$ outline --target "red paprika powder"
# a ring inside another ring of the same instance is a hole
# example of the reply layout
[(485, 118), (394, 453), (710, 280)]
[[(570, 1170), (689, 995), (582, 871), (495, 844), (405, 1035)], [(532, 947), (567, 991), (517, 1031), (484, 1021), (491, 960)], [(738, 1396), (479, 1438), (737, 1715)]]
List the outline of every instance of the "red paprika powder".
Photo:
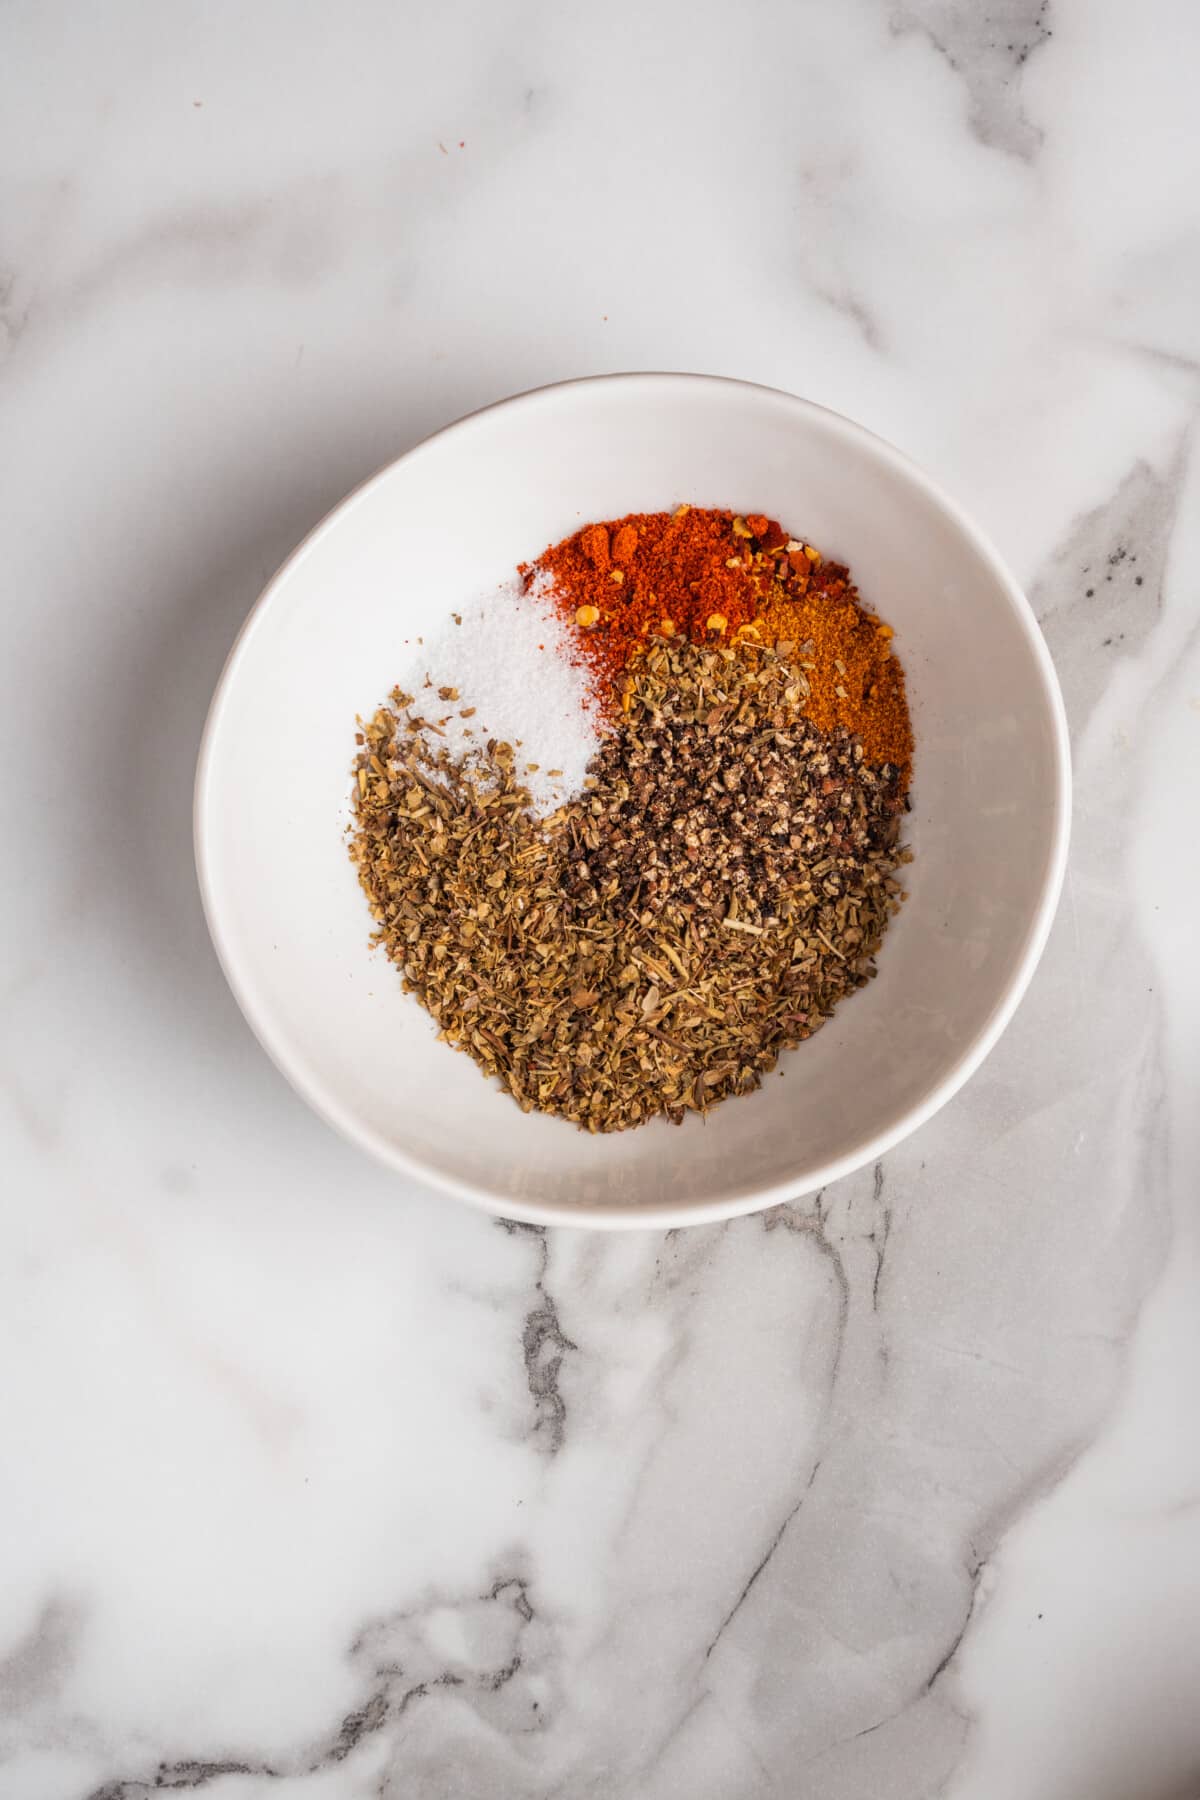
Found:
[(651, 632), (685, 634), (697, 641), (733, 632), (754, 616), (758, 594), (752, 572), (740, 563), (731, 513), (682, 507), (675, 513), (633, 514), (607, 524), (591, 524), (545, 551), (536, 563), (521, 569), (528, 581), (540, 575), (551, 577), (550, 597), (558, 609), (588, 635), (587, 656), (604, 674), (615, 675), (623, 668), (632, 649)]

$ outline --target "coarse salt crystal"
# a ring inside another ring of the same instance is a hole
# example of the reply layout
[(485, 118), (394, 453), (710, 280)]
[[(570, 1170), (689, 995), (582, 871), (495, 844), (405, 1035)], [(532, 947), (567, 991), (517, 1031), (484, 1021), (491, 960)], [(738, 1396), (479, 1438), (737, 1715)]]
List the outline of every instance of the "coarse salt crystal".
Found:
[(429, 634), (399, 682), (414, 698), (413, 713), (422, 713), (426, 678), (435, 694), (440, 686), (457, 689), (457, 701), (435, 708), (441, 734), (428, 734), (431, 749), (446, 749), (454, 759), (477, 759), (488, 739), (522, 745), (522, 784), (529, 790), (531, 811), (544, 817), (582, 790), (587, 767), (600, 745), (605, 725), (588, 671), (578, 659), (573, 634), (548, 601), (546, 580), (538, 577), (527, 591), (514, 579), (488, 595), (461, 603), (441, 628)]

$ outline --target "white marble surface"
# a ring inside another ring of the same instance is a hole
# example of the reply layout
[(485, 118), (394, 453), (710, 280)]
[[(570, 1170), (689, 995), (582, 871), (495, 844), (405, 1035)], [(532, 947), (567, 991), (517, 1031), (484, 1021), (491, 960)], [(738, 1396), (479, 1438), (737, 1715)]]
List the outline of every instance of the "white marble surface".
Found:
[[(1200, 19), (1183, 0), (690, 4), (115, 4), (12, 4), (0, 19), (0, 438), (4, 459), (2, 1195), (0, 1213), (0, 1795), (5, 1800), (143, 1800), (161, 1789), (235, 1800), (611, 1797), (615, 1800), (1193, 1800), (1200, 1792), (1200, 1475), (1197, 1163), (1200, 618), (1200, 151), (1194, 90)], [(446, 420), (499, 395), (572, 373), (640, 367), (716, 370), (795, 389), (858, 417), (922, 459), (977, 514), (1028, 583), (1062, 674), (1077, 756), (1077, 824), (1068, 889), (1046, 959), (1012, 1029), (967, 1091), (878, 1170), (726, 1229), (612, 1239), (504, 1228), (378, 1172), (310, 1117), (257, 1050), (216, 970), (194, 891), (187, 809), (196, 738), (224, 650), (266, 576), (307, 527), (363, 475)]]

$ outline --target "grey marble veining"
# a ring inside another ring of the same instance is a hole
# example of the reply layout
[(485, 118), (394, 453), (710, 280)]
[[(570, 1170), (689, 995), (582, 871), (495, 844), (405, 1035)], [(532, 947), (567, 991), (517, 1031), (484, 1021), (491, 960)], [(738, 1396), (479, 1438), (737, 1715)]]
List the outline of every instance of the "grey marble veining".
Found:
[(968, 96), (968, 126), (981, 144), (1030, 160), (1041, 145), (1043, 133), (1026, 114), (1021, 88), (1021, 72), (1032, 55), (1053, 36), (1051, 0), (993, 0), (979, 9), (956, 7), (951, 0), (915, 0), (898, 8), (891, 23), (894, 31), (918, 30), (923, 33), (963, 84)]
[[(200, 1791), (213, 1800), (767, 1800), (1193, 1800), (1200, 1795), (1200, 1455), (1196, 1213), (1200, 835), (1191, 823), (1200, 744), (1197, 176), (1191, 11), (1065, 3), (553, 9), (519, 6), (168, 9), (129, 1), (64, 22), (51, 8), (9, 12), (0, 67), (0, 432), (6, 560), (4, 1006), (0, 1014), (0, 1431), (0, 1798), (126, 1800)], [(1027, 585), (1059, 670), (1072, 726), (1077, 811), (1069, 878), (1044, 964), (1009, 1031), (961, 1096), (885, 1162), (821, 1193), (725, 1227), (614, 1239), (499, 1225), (381, 1173), (327, 1133), (265, 1063), (218, 976), (194, 892), (188, 802), (197, 737), (224, 651), (266, 577), (314, 521), (364, 474), (469, 407), (558, 376), (626, 367), (702, 368), (785, 386), (851, 414), (916, 455), (984, 522)]]

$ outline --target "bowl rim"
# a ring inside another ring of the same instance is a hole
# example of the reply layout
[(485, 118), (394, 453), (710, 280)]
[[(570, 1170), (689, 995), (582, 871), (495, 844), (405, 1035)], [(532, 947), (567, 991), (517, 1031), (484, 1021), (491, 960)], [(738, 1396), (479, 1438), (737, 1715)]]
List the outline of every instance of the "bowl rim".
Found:
[[(1071, 818), (1071, 770), (1068, 720), (1055, 668), (1029, 599), (987, 536), (925, 470), (887, 440), (832, 409), (781, 389), (735, 377), (648, 369), (569, 378), (503, 397), (447, 423), (367, 476), (317, 522), (269, 579), (236, 634), (213, 692), (200, 741), (193, 794), (193, 846), (202, 907), (220, 967), (250, 1029), (271, 1061), (311, 1109), (337, 1132), (389, 1168), (501, 1218), (537, 1225), (573, 1226), (605, 1230), (669, 1228), (738, 1218), (815, 1191), (876, 1161), (932, 1118), (969, 1080), (999, 1040), (1026, 991), (1047, 942), (1066, 870)], [(295, 1067), (271, 1019), (257, 1016), (232, 946), (224, 934), (208, 854), (206, 814), (214, 746), (226, 704), (247, 646), (293, 570), (318, 542), (396, 468), (499, 409), (532, 410), (571, 391), (595, 386), (648, 387), (654, 384), (736, 390), (817, 417), (822, 428), (844, 438), (913, 481), (966, 538), (1005, 594), (1031, 651), (1054, 736), (1054, 780), (1052, 838), (1039, 894), (1017, 963), (987, 1020), (928, 1094), (850, 1151), (791, 1181), (736, 1190), (700, 1203), (683, 1198), (647, 1205), (612, 1206), (553, 1199), (510, 1200), (485, 1187), (449, 1176), (393, 1145), (356, 1117), (333, 1093)]]

